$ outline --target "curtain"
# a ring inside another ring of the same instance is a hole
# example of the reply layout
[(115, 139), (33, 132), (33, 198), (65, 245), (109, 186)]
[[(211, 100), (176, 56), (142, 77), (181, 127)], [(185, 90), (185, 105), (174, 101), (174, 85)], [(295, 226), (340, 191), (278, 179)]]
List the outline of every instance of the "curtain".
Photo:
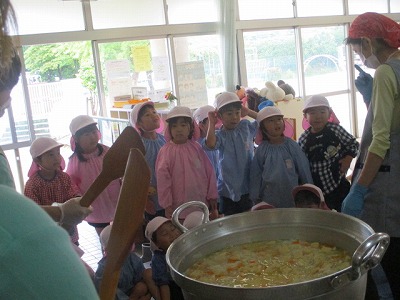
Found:
[(237, 1), (227, 0), (219, 0), (218, 6), (219, 8), (219, 12), (218, 33), (220, 37), (221, 53), (222, 66), (223, 74), (223, 79), (224, 87), (226, 91), (235, 92), (235, 87), (238, 83), (237, 54), (236, 35), (235, 20), (236, 22)]

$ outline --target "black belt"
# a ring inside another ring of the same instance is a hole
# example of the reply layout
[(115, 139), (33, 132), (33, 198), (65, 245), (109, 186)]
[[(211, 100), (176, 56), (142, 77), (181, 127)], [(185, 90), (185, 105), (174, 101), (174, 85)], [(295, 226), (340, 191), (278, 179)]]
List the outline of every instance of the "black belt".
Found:
[[(379, 169), (379, 172), (390, 172), (390, 166), (386, 165), (381, 165)], [(355, 168), (358, 169), (362, 169), (364, 167), (364, 163), (356, 163)]]

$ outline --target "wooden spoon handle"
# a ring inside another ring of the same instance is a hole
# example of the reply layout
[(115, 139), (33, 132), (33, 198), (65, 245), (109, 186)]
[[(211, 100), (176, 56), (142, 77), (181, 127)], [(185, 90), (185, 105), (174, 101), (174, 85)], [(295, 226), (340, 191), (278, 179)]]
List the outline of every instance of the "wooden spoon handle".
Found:
[(150, 183), (150, 170), (146, 162), (142, 153), (137, 149), (131, 149), (123, 180), (117, 208), (106, 250), (107, 254), (107, 259), (102, 280), (100, 287), (100, 298), (103, 300), (114, 300), (119, 277), (120, 270), (125, 260), (131, 249), (137, 231), (141, 225), (143, 220), (143, 215), (147, 199), (148, 191)]
[(84, 207), (89, 207), (100, 194), (109, 184), (112, 180), (111, 180), (104, 175), (103, 171), (102, 171), (82, 197), (80, 201), (80, 205)]
[(110, 183), (110, 182), (123, 176), (125, 171), (130, 149), (137, 148), (141, 153), (145, 154), (145, 149), (140, 136), (134, 128), (129, 126), (125, 128), (105, 155), (103, 161), (103, 166), (101, 172), (89, 188), (85, 193), (80, 201), (81, 206), (89, 207), (91, 204)]

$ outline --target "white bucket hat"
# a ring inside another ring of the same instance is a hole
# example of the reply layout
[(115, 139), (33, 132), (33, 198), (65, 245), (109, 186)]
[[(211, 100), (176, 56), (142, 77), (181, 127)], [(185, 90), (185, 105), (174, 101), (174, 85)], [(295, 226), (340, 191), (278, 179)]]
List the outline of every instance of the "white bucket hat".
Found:
[(189, 107), (181, 106), (177, 106), (170, 110), (170, 111), (167, 115), (166, 119), (167, 123), (171, 118), (180, 117), (188, 117), (192, 119), (193, 121), (193, 117), (191, 109)]
[(218, 110), (219, 110), (223, 107), (231, 103), (236, 103), (234, 102), (242, 103), (238, 96), (234, 93), (230, 92), (223, 92), (219, 94), (218, 94), (215, 100), (214, 105), (217, 109)]
[(139, 103), (134, 106), (130, 114), (130, 124), (135, 128), (138, 121), (138, 116), (140, 111), (144, 106), (148, 105), (153, 107), (154, 109), (154, 103), (151, 101), (146, 101), (148, 102)]
[(50, 150), (55, 148), (59, 148), (63, 146), (64, 145), (57, 142), (53, 139), (48, 137), (40, 137), (33, 141), (33, 142), (30, 148), (30, 152), (33, 159), (38, 157)]
[(295, 198), (296, 194), (301, 191), (304, 190), (310, 191), (311, 192), (316, 195), (319, 199), (324, 200), (324, 197), (321, 189), (318, 187), (312, 184), (302, 184), (304, 185), (299, 185), (293, 188), (292, 193), (293, 198)]
[(320, 199), (320, 202), (319, 207), (322, 209), (326, 210), (330, 210), (325, 201), (322, 190), (317, 186), (316, 185), (307, 183), (308, 184), (299, 185), (293, 188), (292, 192), (292, 196), (294, 200), (297, 194), (297, 193), (304, 190), (312, 192), (315, 195)]
[(91, 117), (87, 115), (79, 115), (72, 120), (70, 124), (70, 131), (72, 135), (75, 135), (77, 131), (89, 125), (96, 124), (98, 123)]
[(102, 246), (103, 249), (106, 249), (109, 240), (112, 227), (111, 223), (110, 225), (108, 225), (101, 231), (100, 236), (100, 242)]
[(319, 107), (321, 106), (326, 107), (330, 109), (329, 101), (323, 96), (319, 95), (316, 95), (312, 96), (305, 101), (305, 105), (303, 111), (304, 114), (306, 111), (307, 110), (314, 107)]
[(201, 211), (194, 211), (188, 214), (183, 222), (183, 226), (187, 228), (189, 230), (202, 224), (203, 222), (204, 213)]
[(257, 115), (257, 121), (259, 124), (265, 119), (274, 116), (283, 116), (283, 114), (277, 107), (273, 106), (267, 106), (259, 111)]
[(150, 242), (150, 246), (152, 250), (153, 251), (159, 248), (157, 248), (157, 247), (152, 240), (153, 233), (166, 222), (171, 222), (171, 220), (167, 218), (158, 216), (154, 218), (147, 224), (145, 231), (145, 235), (146, 237)]
[(203, 106), (195, 110), (193, 114), (193, 117), (196, 123), (198, 124), (204, 120), (204, 119), (208, 118), (208, 112), (215, 111), (215, 109), (214, 107), (210, 105), (205, 105), (207, 106)]

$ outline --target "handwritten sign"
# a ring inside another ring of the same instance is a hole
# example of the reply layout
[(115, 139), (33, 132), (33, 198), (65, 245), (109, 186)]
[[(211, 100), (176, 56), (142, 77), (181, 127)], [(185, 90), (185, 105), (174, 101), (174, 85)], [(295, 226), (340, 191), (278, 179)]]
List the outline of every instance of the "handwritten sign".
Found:
[(154, 79), (157, 81), (166, 81), (170, 80), (169, 63), (168, 58), (166, 57), (153, 57), (152, 60), (153, 69), (154, 75)]
[(134, 68), (135, 72), (148, 71), (152, 70), (151, 56), (150, 47), (149, 45), (144, 45), (142, 46), (136, 46), (132, 47), (132, 53)]
[(108, 90), (110, 99), (112, 100), (117, 96), (127, 95), (131, 95), (131, 83), (132, 81), (130, 77), (124, 77), (120, 78), (112, 78), (108, 80)]
[(130, 73), (130, 69), (129, 60), (125, 59), (122, 59), (118, 60), (112, 60), (106, 61), (105, 65), (106, 69), (107, 76), (108, 78), (129, 77)]
[(139, 87), (135, 86), (137, 87), (132, 87), (132, 99), (143, 99), (148, 97), (147, 88), (145, 87)]
[(177, 64), (178, 85), (180, 106), (186, 106), (193, 109), (197, 108), (201, 106), (207, 105), (208, 101), (204, 67), (203, 61), (195, 61), (182, 63)]

